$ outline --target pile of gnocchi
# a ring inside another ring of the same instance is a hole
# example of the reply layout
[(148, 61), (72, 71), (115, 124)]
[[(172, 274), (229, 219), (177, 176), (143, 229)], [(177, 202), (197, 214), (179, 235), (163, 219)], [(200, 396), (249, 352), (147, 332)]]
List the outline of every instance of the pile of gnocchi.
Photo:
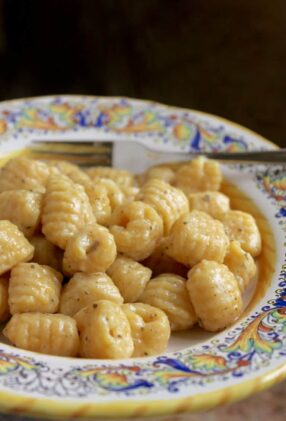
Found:
[(47, 354), (74, 357), (115, 359), (156, 355), (166, 350), (171, 332), (191, 329), (196, 324), (209, 332), (217, 332), (233, 324), (243, 312), (242, 294), (257, 271), (255, 259), (261, 251), (261, 237), (255, 220), (249, 213), (230, 209), (230, 199), (220, 191), (222, 176), (220, 167), (217, 162), (200, 157), (175, 169), (167, 166), (154, 167), (138, 177), (127, 171), (104, 167), (94, 167), (84, 170), (66, 161), (51, 161), (45, 162), (19, 157), (10, 160), (1, 170), (0, 177), (0, 322), (6, 322), (3, 333), (10, 343), (19, 348)]

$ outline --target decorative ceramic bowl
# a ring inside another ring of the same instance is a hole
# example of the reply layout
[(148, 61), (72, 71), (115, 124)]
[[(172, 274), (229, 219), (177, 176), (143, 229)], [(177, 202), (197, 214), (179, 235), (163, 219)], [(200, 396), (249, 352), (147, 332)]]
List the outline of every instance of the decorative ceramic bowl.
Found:
[[(263, 238), (263, 252), (259, 259), (259, 275), (256, 284), (251, 287), (245, 299), (245, 313), (234, 326), (218, 334), (206, 334), (199, 330), (174, 335), (169, 348), (165, 354), (150, 358), (127, 359), (118, 361), (73, 359), (43, 355), (18, 349), (3, 343), (0, 350), (0, 411), (59, 418), (142, 418), (204, 410), (244, 398), (281, 380), (286, 377), (286, 264), (285, 260), (286, 202), (286, 167), (281, 166), (245, 165), (234, 164), (223, 167), (225, 178), (223, 189), (231, 198), (233, 206), (251, 212), (255, 216)], [(28, 146), (32, 139), (105, 139), (112, 137), (119, 141), (125, 139), (147, 143), (158, 149), (174, 151), (207, 150), (229, 150), (272, 149), (274, 145), (249, 130), (220, 118), (195, 111), (180, 109), (150, 102), (127, 99), (69, 96), (59, 96), (5, 102), (0, 104), (0, 156), (3, 163), (8, 155)]]

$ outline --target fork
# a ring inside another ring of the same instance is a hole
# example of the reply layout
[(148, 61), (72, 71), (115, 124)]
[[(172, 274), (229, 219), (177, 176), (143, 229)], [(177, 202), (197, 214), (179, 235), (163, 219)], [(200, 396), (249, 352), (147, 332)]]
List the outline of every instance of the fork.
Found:
[(48, 140), (33, 140), (30, 146), (29, 153), (31, 157), (44, 160), (56, 160), (63, 159), (78, 165), (86, 167), (91, 166), (112, 166), (116, 168), (124, 168), (136, 173), (141, 172), (152, 166), (165, 163), (184, 161), (190, 160), (198, 156), (203, 156), (212, 159), (253, 163), (257, 162), (268, 163), (286, 163), (286, 149), (266, 150), (261, 151), (229, 152), (218, 151), (218, 152), (193, 151), (189, 152), (155, 151), (148, 145), (134, 141), (117, 140), (119, 141), (92, 141)]

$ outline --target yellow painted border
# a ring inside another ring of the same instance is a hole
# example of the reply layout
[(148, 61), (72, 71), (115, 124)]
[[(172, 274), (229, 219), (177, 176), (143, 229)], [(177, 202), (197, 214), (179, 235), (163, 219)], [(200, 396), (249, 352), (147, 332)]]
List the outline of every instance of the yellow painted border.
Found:
[(125, 419), (139, 417), (157, 416), (179, 414), (189, 412), (198, 412), (207, 411), (215, 407), (232, 403), (264, 390), (281, 381), (286, 378), (286, 364), (282, 364), (272, 371), (264, 375), (259, 376), (236, 385), (231, 386), (216, 391), (180, 398), (163, 400), (122, 402), (92, 403), (84, 402), (80, 404), (76, 403), (72, 400), (63, 401), (44, 398), (34, 398), (24, 397), (13, 393), (0, 392), (1, 411), (14, 414), (61, 418), (71, 418), (75, 419), (84, 418), (120, 418)]
[[(54, 400), (46, 398), (28, 397), (20, 394), (0, 391), (0, 411), (8, 413), (47, 417), (50, 418), (98, 418), (102, 417), (107, 418), (128, 418), (150, 416), (168, 415), (192, 412), (206, 411), (217, 406), (228, 404), (245, 398), (253, 394), (263, 390), (286, 378), (286, 363), (278, 366), (267, 373), (249, 380), (211, 392), (173, 399), (146, 401), (134, 401), (122, 400), (121, 402), (93, 403), (87, 402), (79, 403), (72, 400)], [(254, 132), (230, 121), (217, 116), (198, 111), (165, 105), (156, 103), (165, 107), (193, 112), (198, 115), (214, 118), (260, 139), (262, 142), (277, 148), (275, 144)], [(6, 101), (2, 104), (9, 103), (7, 104), (20, 103), (25, 100), (32, 100), (59, 97), (76, 98), (80, 99), (87, 98), (99, 98), (101, 97), (73, 95), (56, 95), (54, 96), (27, 98), (26, 99)], [(103, 97), (110, 100), (121, 99), (123, 97)], [(152, 101), (136, 100), (135, 101), (152, 103)]]

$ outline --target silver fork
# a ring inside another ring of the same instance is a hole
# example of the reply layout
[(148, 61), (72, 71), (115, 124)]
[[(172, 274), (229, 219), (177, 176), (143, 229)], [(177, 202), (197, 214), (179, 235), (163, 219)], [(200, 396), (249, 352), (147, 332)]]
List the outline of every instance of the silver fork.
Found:
[(31, 156), (38, 159), (49, 160), (54, 160), (63, 159), (81, 166), (112, 166), (116, 168), (123, 168), (138, 173), (143, 171), (151, 166), (170, 162), (185, 161), (190, 160), (198, 156), (204, 156), (208, 158), (226, 161), (231, 161), (253, 163), (286, 163), (286, 149), (266, 150), (261, 151), (229, 152), (173, 152), (167, 151), (163, 152), (153, 150), (147, 145), (134, 141), (126, 141), (122, 140), (114, 141), (80, 141), (58, 140), (53, 139), (51, 140), (33, 140), (30, 147)]

